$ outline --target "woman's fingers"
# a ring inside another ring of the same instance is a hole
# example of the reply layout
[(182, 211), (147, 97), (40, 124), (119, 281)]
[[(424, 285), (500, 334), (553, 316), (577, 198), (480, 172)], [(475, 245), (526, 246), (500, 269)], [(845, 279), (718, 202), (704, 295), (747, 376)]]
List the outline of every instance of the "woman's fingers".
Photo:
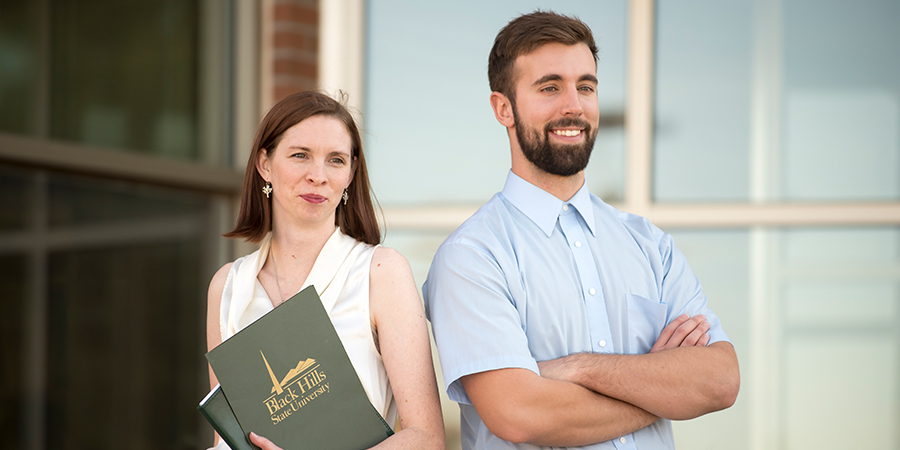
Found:
[(250, 439), (253, 444), (259, 447), (263, 450), (283, 450), (276, 445), (266, 438), (260, 436), (253, 432), (250, 432)]

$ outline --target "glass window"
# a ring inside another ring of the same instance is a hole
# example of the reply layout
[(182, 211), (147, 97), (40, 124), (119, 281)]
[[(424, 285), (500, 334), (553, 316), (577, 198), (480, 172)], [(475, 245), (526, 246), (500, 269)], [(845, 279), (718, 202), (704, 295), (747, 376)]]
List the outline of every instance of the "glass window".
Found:
[(660, 202), (749, 201), (753, 192), (754, 200), (799, 201), (895, 200), (900, 197), (900, 60), (900, 28), (894, 26), (900, 16), (900, 3), (880, 0), (866, 0), (861, 2), (797, 0), (726, 2), (692, 0), (658, 3), (656, 47), (654, 166), (654, 198)]
[[(368, 152), (367, 156), (375, 192), (384, 205), (435, 203), (483, 203), (502, 188), (510, 163), (509, 144), (505, 129), (497, 123), (489, 103), (490, 91), (487, 78), (487, 58), (497, 32), (514, 16), (536, 10), (542, 3), (517, 1), (481, 2), (467, 0), (460, 2), (375, 1), (367, 4), (365, 134)], [(578, 16), (592, 28), (599, 50), (598, 78), (601, 125), (587, 176), (592, 191), (612, 201), (623, 198), (624, 142), (626, 2), (573, 1), (553, 6), (556, 12)]]
[(653, 197), (658, 201), (726, 201), (747, 200), (749, 193), (750, 134), (752, 55), (752, 7), (750, 2), (724, 2), (708, 0), (657, 1), (656, 76), (655, 80), (654, 173)]
[(32, 180), (29, 171), (18, 168), (8, 167), (0, 165), (0, 232), (22, 230), (29, 226), (32, 220), (31, 213), (34, 200), (32, 196)]
[(776, 300), (781, 306), (781, 361), (784, 376), (778, 396), (784, 416), (782, 421), (786, 448), (840, 449), (852, 446), (877, 449), (896, 448), (899, 443), (894, 426), (900, 420), (900, 390), (900, 337), (895, 330), (900, 318), (900, 244), (900, 228), (856, 228), (856, 229), (786, 230), (779, 234), (781, 253), (775, 260), (776, 273), (773, 278), (781, 297)]
[(4, 448), (16, 449), (25, 448), (22, 430), (26, 428), (23, 418), (27, 409), (25, 400), (26, 386), (23, 368), (27, 352), (24, 346), (27, 329), (24, 319), (28, 297), (27, 287), (25, 282), (29, 258), (20, 254), (10, 254), (0, 251), (0, 307), (4, 311), (0, 316), (0, 388), (0, 431), (4, 436)]
[(2, 14), (0, 14), (0, 100), (0, 131), (22, 134), (32, 134), (36, 132), (36, 110), (38, 70), (39, 41), (37, 22), (37, 1), (7, 1), (2, 3)]
[(742, 384), (737, 402), (729, 409), (692, 420), (672, 422), (677, 448), (727, 448), (737, 450), (749, 450), (749, 425), (751, 385), (747, 381), (751, 345), (749, 292), (750, 278), (749, 258), (750, 246), (749, 232), (745, 229), (734, 230), (675, 230), (671, 233), (677, 246), (685, 255), (694, 273), (700, 280), (710, 306), (720, 318), (735, 348), (742, 373)]
[(141, 448), (173, 448), (193, 439), (201, 447), (197, 432), (196, 403), (206, 392), (198, 388), (198, 381), (205, 373), (205, 367), (199, 364), (198, 356), (204, 353), (202, 324), (205, 311), (202, 301), (205, 281), (199, 271), (202, 250), (199, 236), (147, 244), (60, 251), (49, 255), (49, 285), (47, 387), (47, 448), (96, 449)]
[(0, 131), (52, 139), (120, 151), (142, 152), (173, 159), (196, 160), (219, 165), (227, 163), (229, 141), (228, 112), (231, 89), (230, 60), (231, 32), (230, 16), (233, 3), (229, 1), (138, 0), (127, 2), (104, 0), (85, 2), (61, 0), (49, 2), (6, 2), (0, 22)]
[[(774, 449), (896, 448), (899, 442), (893, 426), (900, 420), (900, 338), (896, 326), (900, 319), (900, 229), (893, 227), (863, 228), (771, 229), (751, 230), (676, 230), (672, 233), (702, 284), (711, 306), (722, 319), (736, 349), (742, 376), (741, 392), (734, 407), (693, 420), (673, 423), (679, 448), (750, 448), (752, 405), (770, 405), (764, 416), (772, 417), (777, 428), (771, 433), (783, 436)], [(770, 313), (757, 324), (754, 309), (761, 307)], [(751, 271), (753, 257), (759, 257), (760, 272)], [(756, 390), (761, 384), (772, 388), (762, 392)], [(760, 296), (751, 299), (750, 292), (755, 290)], [(761, 330), (766, 335), (753, 334), (752, 330)]]
[(163, 218), (174, 218), (193, 214), (204, 209), (207, 198), (203, 195), (127, 182), (120, 182), (62, 175), (54, 175), (48, 182), (49, 206), (48, 224), (52, 227), (122, 221), (144, 221)]
[(54, 171), (76, 170), (63, 153), (76, 145), (103, 148), (111, 152), (140, 152), (152, 157), (191, 161), (181, 168), (190, 173), (193, 163), (230, 165), (232, 138), (230, 121), (233, 87), (231, 48), (234, 31), (232, 0), (40, 1), (0, 1), (0, 133), (26, 139), (54, 169), (0, 165), (0, 367), (0, 430), (5, 436), (3, 448), (55, 449), (204, 448), (211, 442), (212, 430), (196, 412), (196, 404), (208, 391), (205, 351), (205, 286), (227, 247), (215, 236), (227, 213), (226, 199), (213, 194), (128, 181), (128, 174), (102, 173), (117, 180)]
[(784, 0), (784, 93), (783, 106), (784, 148), (780, 181), (782, 188), (780, 199), (806, 201), (839, 200), (894, 200), (900, 198), (900, 55), (900, 3), (886, 0), (840, 1)]
[(197, 2), (145, 0), (125, 3), (113, 1), (78, 2), (74, 1), (54, 2), (51, 8), (52, 54), (51, 137), (104, 147), (133, 149), (186, 159), (194, 159), (197, 155), (197, 33), (198, 11)]
[[(4, 208), (4, 214), (25, 216), (2, 221), (17, 226), (0, 228), (0, 301), (4, 312), (0, 318), (0, 345), (2, 352), (0, 430), (7, 431), (9, 442), (28, 443), (28, 430), (39, 430), (46, 448), (200, 448), (207, 443), (194, 406), (207, 392), (204, 354), (205, 287), (211, 273), (209, 262), (213, 198), (207, 195), (140, 184), (0, 166), (0, 185), (18, 187), (14, 199), (27, 198), (29, 208)], [(37, 391), (22, 388), (30, 380), (36, 377)]]

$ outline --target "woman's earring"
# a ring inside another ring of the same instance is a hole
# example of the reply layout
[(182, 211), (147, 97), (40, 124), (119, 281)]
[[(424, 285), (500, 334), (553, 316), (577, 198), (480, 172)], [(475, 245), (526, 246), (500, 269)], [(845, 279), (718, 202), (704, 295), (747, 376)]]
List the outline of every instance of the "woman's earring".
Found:
[(343, 203), (345, 205), (347, 204), (349, 197), (348, 190), (345, 188), (342, 195)]
[(262, 191), (266, 196), (268, 200), (269, 197), (270, 199), (270, 194), (274, 191), (270, 182), (266, 181), (265, 186), (263, 186)]

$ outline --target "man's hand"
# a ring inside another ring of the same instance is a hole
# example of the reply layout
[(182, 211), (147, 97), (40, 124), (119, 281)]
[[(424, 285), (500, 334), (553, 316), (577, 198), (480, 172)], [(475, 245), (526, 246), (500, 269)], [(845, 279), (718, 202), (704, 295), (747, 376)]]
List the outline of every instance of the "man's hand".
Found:
[(711, 326), (703, 315), (697, 315), (693, 317), (684, 314), (674, 319), (664, 328), (659, 337), (652, 347), (649, 353), (653, 353), (679, 347), (706, 347), (709, 342), (709, 336), (707, 332)]
[(250, 439), (252, 443), (263, 450), (283, 450), (269, 440), (252, 432), (250, 434)]
[[(677, 317), (664, 328), (649, 353), (680, 347), (689, 347), (693, 346), (704, 347), (708, 345), (710, 339), (707, 332), (711, 326), (702, 314), (692, 317), (684, 314)], [(579, 383), (577, 368), (587, 362), (587, 358), (581, 358), (578, 353), (550, 360), (537, 362), (541, 377), (558, 380)]]

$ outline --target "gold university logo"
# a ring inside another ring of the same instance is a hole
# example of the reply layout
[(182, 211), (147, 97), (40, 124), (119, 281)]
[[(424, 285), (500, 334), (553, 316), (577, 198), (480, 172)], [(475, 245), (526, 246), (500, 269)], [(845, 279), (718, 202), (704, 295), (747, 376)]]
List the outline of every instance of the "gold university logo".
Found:
[(265, 399), (263, 403), (267, 409), (274, 425), (278, 425), (293, 413), (317, 398), (320, 395), (330, 393), (329, 385), (325, 381), (327, 377), (319, 364), (312, 357), (298, 362), (295, 368), (289, 370), (283, 379), (279, 382), (266, 359), (264, 353), (260, 351), (273, 386), (271, 391), (272, 395)]

